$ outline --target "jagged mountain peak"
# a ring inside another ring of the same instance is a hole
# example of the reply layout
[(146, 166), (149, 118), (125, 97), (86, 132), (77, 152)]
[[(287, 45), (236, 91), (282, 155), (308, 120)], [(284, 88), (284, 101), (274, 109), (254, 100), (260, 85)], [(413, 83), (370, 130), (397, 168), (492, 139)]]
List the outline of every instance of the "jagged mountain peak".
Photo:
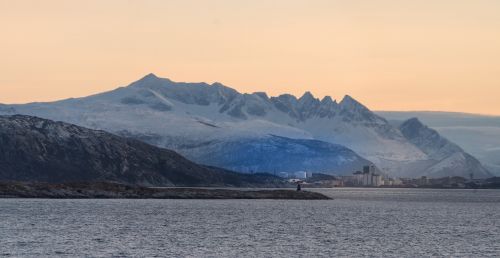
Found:
[(342, 108), (349, 109), (359, 109), (368, 110), (368, 108), (355, 99), (349, 95), (345, 95), (344, 97), (339, 104)]
[(434, 143), (440, 142), (443, 144), (447, 143), (448, 141), (439, 135), (439, 133), (433, 129), (429, 128), (422, 123), (418, 118), (410, 118), (402, 123), (399, 127), (402, 133), (408, 138), (422, 137), (424, 134), (426, 139), (432, 139)]
[[(378, 117), (360, 103), (348, 95), (339, 104), (329, 96), (325, 97), (321, 100), (316, 97), (308, 90), (299, 98), (291, 94), (283, 94), (276, 97), (269, 97), (265, 92), (258, 92), (250, 94), (244, 94), (219, 82), (209, 84), (202, 82), (195, 83), (183, 82), (177, 82), (161, 78), (153, 74), (149, 74), (138, 81), (133, 83), (128, 88), (134, 89), (124, 99), (124, 103), (145, 103), (153, 106), (154, 110), (167, 111), (174, 110), (175, 102), (171, 102), (171, 100), (189, 104), (207, 106), (215, 104), (219, 114), (227, 114), (233, 118), (248, 119), (248, 115), (262, 117), (275, 111), (282, 111), (296, 121), (304, 121), (312, 117), (329, 118), (341, 116), (343, 121), (352, 121), (372, 123), (384, 123), (383, 119)], [(154, 95), (153, 100), (147, 98)], [(151, 105), (151, 101), (156, 102)]]
[[(283, 94), (276, 97), (269, 97), (265, 92), (258, 92), (251, 94), (243, 94), (219, 82), (210, 84), (204, 83), (194, 83), (174, 82), (168, 79), (161, 78), (151, 73), (139, 80), (131, 84), (131, 87), (145, 89), (161, 96), (188, 104), (208, 105), (212, 103), (216, 103), (221, 107), (218, 112), (223, 113), (234, 111), (229, 113), (233, 118), (236, 113), (241, 118), (247, 118), (243, 114), (247, 111), (252, 114), (264, 115), (266, 110), (272, 109), (272, 106), (294, 118), (302, 121), (311, 117), (317, 116), (322, 117), (332, 117), (339, 113), (338, 108), (339, 104), (346, 114), (371, 113), (368, 109), (360, 103), (347, 95), (340, 104), (335, 101), (329, 96), (325, 97), (321, 100), (317, 98), (308, 90), (299, 98), (291, 94)], [(255, 100), (253, 96), (257, 97), (264, 102)]]
[(464, 152), (459, 146), (451, 142), (447, 139), (442, 136), (435, 130), (428, 127), (422, 123), (420, 121), (418, 118), (411, 118), (402, 123), (399, 128), (403, 135), (427, 154), (436, 159), (441, 159), (454, 153), (460, 153)]
[(325, 96), (321, 101), (321, 103), (326, 104), (337, 104), (335, 100), (333, 100), (331, 96)]
[(387, 126), (388, 122), (383, 118), (377, 115), (371, 111), (365, 106), (358, 101), (353, 98), (349, 95), (345, 95), (344, 97), (338, 105), (345, 121), (355, 121), (363, 123), (377, 124)]
[(269, 97), (266, 92), (255, 92), (251, 94), (258, 96), (263, 99), (267, 101), (268, 99), (269, 101)]
[(411, 118), (402, 123), (399, 128), (403, 136), (429, 156), (430, 158), (439, 162), (427, 169), (427, 173), (431, 176), (435, 177), (444, 176), (448, 174), (453, 174), (467, 177), (470, 171), (474, 171), (478, 177), (487, 177), (491, 176), (490, 172), (481, 165), (479, 161), (466, 152), (460, 147), (439, 134), (436, 130), (430, 128), (425, 125), (417, 118)]
[(316, 107), (320, 104), (320, 100), (316, 98), (315, 98), (311, 92), (307, 91), (298, 99), (298, 102), (301, 104), (302, 108), (309, 108), (307, 109), (314, 108), (318, 108)]
[(316, 99), (313, 94), (309, 91), (306, 91), (299, 99), (299, 101), (309, 101), (316, 100)]
[(405, 127), (420, 128), (426, 128), (426, 127), (418, 118), (414, 117), (404, 121), (401, 125), (401, 127)]

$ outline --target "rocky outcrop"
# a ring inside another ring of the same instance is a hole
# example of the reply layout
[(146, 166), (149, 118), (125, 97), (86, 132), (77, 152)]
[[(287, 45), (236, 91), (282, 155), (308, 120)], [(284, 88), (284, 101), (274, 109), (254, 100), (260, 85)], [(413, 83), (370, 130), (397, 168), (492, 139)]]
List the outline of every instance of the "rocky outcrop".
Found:
[(275, 186), (281, 184), (278, 178), (268, 175), (244, 175), (222, 169), (195, 164), (173, 151), (156, 147), (136, 140), (120, 137), (107, 132), (89, 129), (66, 123), (53, 121), (29, 116), (16, 115), (12, 116), (0, 116), (0, 180), (56, 183), (61, 182), (72, 182), (83, 181), (88, 182), (105, 181), (150, 186)]

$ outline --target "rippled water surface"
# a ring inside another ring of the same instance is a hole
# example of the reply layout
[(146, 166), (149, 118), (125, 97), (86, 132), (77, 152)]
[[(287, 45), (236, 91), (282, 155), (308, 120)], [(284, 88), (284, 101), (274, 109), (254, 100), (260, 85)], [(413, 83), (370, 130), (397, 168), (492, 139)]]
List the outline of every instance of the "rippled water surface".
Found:
[(292, 256), (310, 257), (327, 256), (462, 256), (473, 257), (500, 256), (500, 190), (433, 190), (411, 189), (344, 189), (317, 189), (337, 199), (328, 201), (231, 200), (56, 200), (34, 199), (0, 199), (0, 256), (27, 256), (31, 257), (58, 256), (85, 256), (186, 257), (251, 257)]

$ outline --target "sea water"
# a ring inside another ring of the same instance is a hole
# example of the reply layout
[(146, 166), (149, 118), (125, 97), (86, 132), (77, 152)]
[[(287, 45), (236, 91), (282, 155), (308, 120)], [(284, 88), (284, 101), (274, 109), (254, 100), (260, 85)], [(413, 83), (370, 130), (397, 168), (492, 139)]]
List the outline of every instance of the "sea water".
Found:
[(64, 200), (50, 199), (0, 199), (0, 256), (43, 257), (266, 257), (297, 257), (370, 256), (389, 257), (454, 256), (477, 257), (500, 256), (500, 190), (369, 189), (339, 188), (314, 190), (330, 195), (335, 200), (308, 201), (286, 200), (123, 200), (101, 199)]

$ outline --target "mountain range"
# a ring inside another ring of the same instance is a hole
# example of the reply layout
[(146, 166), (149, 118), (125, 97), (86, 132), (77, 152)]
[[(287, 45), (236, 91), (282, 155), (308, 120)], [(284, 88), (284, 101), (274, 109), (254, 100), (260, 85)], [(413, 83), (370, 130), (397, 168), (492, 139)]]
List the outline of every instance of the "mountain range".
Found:
[[(340, 175), (351, 173), (373, 162), (381, 172), (393, 176), (417, 177), (422, 176), (436, 177), (446, 175), (468, 176), (472, 172), (478, 178), (491, 176), (490, 172), (486, 169), (472, 156), (434, 131), (429, 133), (429, 129), (418, 120), (413, 119), (400, 124), (394, 124), (373, 112), (350, 96), (345, 96), (339, 103), (330, 97), (318, 99), (308, 92), (299, 98), (289, 94), (272, 97), (263, 92), (245, 94), (218, 83), (190, 83), (176, 82), (150, 74), (125, 87), (87, 97), (68, 99), (55, 102), (0, 106), (0, 114), (21, 114), (32, 115), (110, 132), (149, 143), (164, 148), (175, 150), (189, 159), (202, 164), (217, 166), (242, 172), (278, 172), (309, 171)], [(440, 138), (440, 145), (423, 144), (427, 137)]]

